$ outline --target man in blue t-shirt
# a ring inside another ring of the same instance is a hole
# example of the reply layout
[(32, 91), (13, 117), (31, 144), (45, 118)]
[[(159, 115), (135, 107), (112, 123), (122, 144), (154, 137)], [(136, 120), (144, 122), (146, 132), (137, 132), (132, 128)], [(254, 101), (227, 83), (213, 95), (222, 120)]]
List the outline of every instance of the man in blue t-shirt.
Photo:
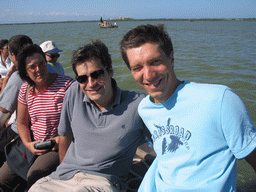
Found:
[(176, 76), (174, 70), (174, 63), (173, 48), (171, 40), (169, 36), (164, 30), (163, 25), (143, 25), (130, 30), (123, 38), (121, 42), (121, 52), (123, 59), (127, 65), (136, 81), (141, 87), (147, 91), (149, 95), (143, 99), (139, 105), (138, 111), (144, 122), (151, 133), (157, 157), (146, 174), (139, 190), (141, 192), (169, 191), (174, 192), (201, 192), (210, 191), (219, 192), (236, 191), (236, 159), (244, 159), (256, 170), (256, 130), (242, 101), (230, 88), (220, 85), (201, 84), (185, 81), (180, 81)]
[(60, 136), (59, 147), (59, 155), (61, 163), (55, 171), (47, 177), (39, 180), (30, 188), (29, 192), (54, 191), (54, 192), (73, 191), (113, 191), (117, 192), (125, 189), (125, 180), (130, 170), (137, 147), (145, 141), (145, 135), (150, 135), (139, 115), (137, 109), (139, 103), (144, 98), (144, 94), (122, 90), (117, 86), (116, 81), (112, 78), (114, 73), (111, 58), (108, 52), (108, 48), (101, 41), (97, 40), (80, 48), (73, 54), (72, 61), (72, 66), (75, 73), (77, 82), (73, 83), (67, 92), (62, 106), (62, 110), (58, 132)]

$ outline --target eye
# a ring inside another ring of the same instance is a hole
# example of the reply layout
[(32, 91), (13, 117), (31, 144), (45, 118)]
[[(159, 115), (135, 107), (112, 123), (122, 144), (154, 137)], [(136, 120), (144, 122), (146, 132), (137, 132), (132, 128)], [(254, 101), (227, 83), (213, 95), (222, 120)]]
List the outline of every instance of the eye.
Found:
[(143, 68), (140, 66), (136, 66), (132, 68), (131, 69), (132, 72), (137, 72), (141, 70)]
[(163, 62), (162, 61), (161, 59), (157, 59), (153, 61), (152, 61), (151, 65), (159, 65)]

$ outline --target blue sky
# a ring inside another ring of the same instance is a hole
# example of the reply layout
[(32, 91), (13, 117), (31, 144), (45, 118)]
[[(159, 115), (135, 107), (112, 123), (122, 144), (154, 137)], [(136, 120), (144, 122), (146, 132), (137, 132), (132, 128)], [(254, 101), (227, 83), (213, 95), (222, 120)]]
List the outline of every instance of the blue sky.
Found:
[(98, 20), (102, 15), (103, 19), (125, 17), (130, 17), (136, 19), (166, 18), (170, 19), (183, 18), (189, 19), (206, 18), (256, 18), (256, 0), (100, 0), (102, 1), (94, 0), (43, 0), (45, 1), (37, 0), (0, 0), (0, 5), (1, 9), (0, 16), (0, 24), (11, 23), (38, 22), (72, 21)]

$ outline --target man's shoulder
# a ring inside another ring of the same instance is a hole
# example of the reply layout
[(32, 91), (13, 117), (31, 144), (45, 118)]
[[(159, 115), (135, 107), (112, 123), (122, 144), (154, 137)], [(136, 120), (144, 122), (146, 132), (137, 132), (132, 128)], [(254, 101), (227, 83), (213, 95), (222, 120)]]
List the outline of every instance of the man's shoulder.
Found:
[(14, 111), (16, 108), (17, 96), (18, 98), (19, 91), (23, 83), (24, 83), (19, 76), (17, 72), (16, 72), (12, 74), (12, 75), (8, 81), (6, 86), (3, 91), (0, 95), (0, 106), (10, 111)]
[(71, 77), (67, 75), (63, 74), (57, 74), (57, 81), (64, 82), (68, 82), (66, 81), (70, 82), (68, 81), (73, 81), (75, 80)]
[(58, 67), (59, 67), (63, 68), (62, 64), (58, 62), (57, 61), (55, 65)]
[(141, 93), (133, 91), (126, 90), (122, 90), (122, 99), (127, 100), (131, 100), (131, 102), (137, 102), (135, 101), (139, 102), (144, 98), (145, 98), (146, 95), (143, 93)]
[(24, 82), (20, 77), (17, 71), (13, 73), (9, 79), (4, 90), (3, 91), (6, 89), (7, 91), (9, 88), (10, 87), (16, 86), (19, 90), (21, 86)]
[(187, 82), (185, 85), (183, 90), (184, 90), (191, 93), (192, 90), (194, 93), (195, 94), (201, 95), (205, 94), (214, 95), (218, 94), (222, 95), (226, 90), (230, 90), (232, 89), (226, 86), (227, 85), (215, 84), (203, 83)]
[(18, 71), (15, 71), (11, 76), (9, 80), (8, 79), (8, 83), (10, 81), (18, 81), (21, 82), (19, 81), (24, 82), (20, 77), (18, 73)]
[(76, 81), (74, 81), (70, 86), (67, 91), (66, 94), (67, 96), (65, 97), (75, 97), (78, 93), (82, 93), (82, 91), (78, 82)]

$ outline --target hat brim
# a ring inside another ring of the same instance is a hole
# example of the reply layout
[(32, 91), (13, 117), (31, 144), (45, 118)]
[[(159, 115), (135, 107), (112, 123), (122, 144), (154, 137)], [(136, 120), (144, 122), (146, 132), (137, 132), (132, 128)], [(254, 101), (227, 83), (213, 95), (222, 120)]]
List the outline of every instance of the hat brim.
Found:
[(46, 53), (53, 53), (64, 52), (62, 50), (56, 49), (52, 49), (54, 50), (46, 51)]

